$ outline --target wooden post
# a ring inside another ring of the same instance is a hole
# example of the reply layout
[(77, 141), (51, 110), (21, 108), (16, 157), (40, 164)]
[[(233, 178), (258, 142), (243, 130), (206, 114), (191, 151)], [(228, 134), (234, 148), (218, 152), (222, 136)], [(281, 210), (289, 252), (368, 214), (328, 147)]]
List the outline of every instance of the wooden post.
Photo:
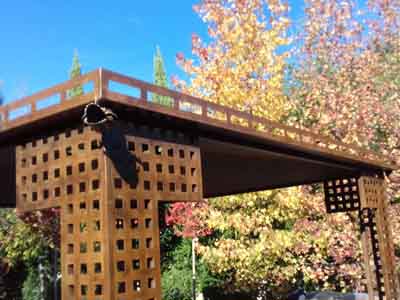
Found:
[(361, 243), (363, 255), (364, 265), (364, 271), (366, 276), (367, 284), (367, 289), (369, 300), (374, 300), (375, 298), (374, 293), (375, 295), (374, 288), (376, 285), (374, 281), (374, 276), (373, 267), (371, 263), (372, 250), (369, 240), (370, 242), (371, 233), (369, 229), (370, 220), (369, 215), (369, 211), (366, 209), (359, 211), (359, 220), (361, 239)]
[[(367, 288), (370, 300), (375, 300), (375, 290), (378, 295), (380, 300), (398, 300), (399, 290), (399, 285), (395, 274), (394, 251), (392, 236), (390, 226), (390, 220), (387, 208), (384, 180), (379, 177), (362, 176), (358, 178), (343, 178), (324, 182), (325, 200), (326, 208), (328, 213), (335, 213), (353, 211), (359, 211), (359, 221), (361, 233), (361, 240), (367, 283)], [(370, 265), (373, 259), (374, 265)]]
[(61, 206), (61, 243), (62, 299), (110, 300), (138, 298), (142, 300), (161, 300), (160, 254), (158, 208), (158, 201), (200, 201), (202, 197), (202, 189), (200, 152), (195, 139), (175, 132), (145, 127), (138, 128), (130, 124), (120, 122), (97, 131), (87, 127), (64, 132), (43, 139), (35, 140), (17, 147), (17, 205), (20, 212)]
[[(360, 200), (362, 209), (367, 209), (369, 214), (368, 226), (370, 231), (370, 242), (372, 247), (375, 265), (375, 273), (379, 299), (392, 300), (398, 300), (399, 292), (399, 284), (395, 272), (394, 248), (390, 224), (390, 217), (387, 207), (386, 186), (383, 178), (375, 177), (361, 176), (358, 181), (360, 193)], [(369, 263), (369, 256), (367, 260), (365, 264)]]

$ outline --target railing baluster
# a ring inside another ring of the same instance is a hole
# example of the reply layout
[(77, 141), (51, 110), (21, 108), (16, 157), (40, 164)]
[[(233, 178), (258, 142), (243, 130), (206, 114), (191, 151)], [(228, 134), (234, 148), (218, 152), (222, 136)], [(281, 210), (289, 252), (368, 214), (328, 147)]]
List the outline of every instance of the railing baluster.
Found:
[(226, 111), (227, 122), (228, 124), (232, 124), (232, 115), (230, 111)]
[(101, 67), (98, 71), (98, 72), (94, 81), (94, 85), (95, 97), (98, 99), (102, 99), (105, 91), (106, 91), (107, 88), (106, 83), (108, 86), (108, 80), (107, 80), (104, 78), (106, 74), (104, 72), (102, 68)]
[(202, 112), (202, 116), (205, 117), (207, 117), (207, 105), (205, 103), (201, 103)]
[(140, 89), (141, 93), (141, 99), (145, 101), (149, 100), (147, 98), (147, 90), (144, 88), (142, 88)]
[(101, 89), (102, 93), (101, 91), (102, 98), (104, 94), (108, 92), (109, 88), (109, 80), (108, 78), (104, 78), (104, 75), (103, 75), (101, 83)]
[(4, 128), (7, 121), (7, 117), (6, 112), (7, 111), (3, 110), (0, 115), (1, 117), (0, 125), (0, 129), (3, 129)]
[(7, 106), (4, 111), (4, 125), (5, 129), (7, 126), (8, 121), (9, 123), (9, 112), (7, 108)]
[(174, 109), (179, 110), (180, 98), (174, 98), (173, 97), (174, 101), (173, 105)]
[(66, 90), (63, 90), (59, 93), (60, 97), (60, 103), (65, 102), (66, 100), (66, 94), (67, 94)]

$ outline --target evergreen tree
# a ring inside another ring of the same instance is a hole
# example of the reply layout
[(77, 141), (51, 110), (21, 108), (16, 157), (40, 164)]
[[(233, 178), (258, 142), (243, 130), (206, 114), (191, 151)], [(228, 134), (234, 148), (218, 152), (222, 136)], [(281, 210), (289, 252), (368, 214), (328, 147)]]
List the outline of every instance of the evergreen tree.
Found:
[[(78, 52), (75, 50), (73, 58), (72, 66), (70, 72), (70, 79), (73, 79), (80, 76), (81, 74), (81, 65), (79, 61), (79, 59)], [(82, 95), (84, 93), (82, 85), (78, 85), (73, 88), (69, 90), (67, 94), (67, 98), (71, 98)]]
[[(153, 60), (154, 75), (154, 79), (153, 79), (155, 84), (162, 87), (168, 88), (167, 76), (165, 71), (163, 59), (160, 50), (160, 49), (157, 45), (156, 49), (156, 53)], [(172, 99), (169, 97), (160, 95), (153, 93), (152, 97), (152, 101), (166, 106), (172, 106)]]

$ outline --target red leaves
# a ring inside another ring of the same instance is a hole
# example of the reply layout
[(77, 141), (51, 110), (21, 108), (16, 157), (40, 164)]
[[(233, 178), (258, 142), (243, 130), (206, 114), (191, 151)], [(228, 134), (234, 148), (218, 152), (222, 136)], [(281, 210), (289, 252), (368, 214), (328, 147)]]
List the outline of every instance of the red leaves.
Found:
[(182, 202), (173, 204), (169, 210), (165, 220), (168, 226), (173, 226), (175, 232), (178, 236), (182, 236), (188, 238), (206, 236), (211, 234), (211, 230), (208, 228), (202, 218), (200, 211), (207, 209), (207, 205), (205, 202), (197, 203), (191, 203)]
[(172, 75), (170, 79), (173, 86), (177, 86), (179, 83), (179, 79), (176, 77), (178, 76)]
[(178, 52), (176, 55), (176, 59), (178, 63), (183, 62), (184, 60), (184, 54), (182, 52)]
[(29, 225), (35, 231), (46, 237), (51, 239), (55, 245), (59, 245), (60, 221), (59, 223), (60, 214), (60, 210), (57, 208), (51, 208), (49, 209), (43, 210), (26, 213), (20, 214), (18, 216), (21, 220)]
[(199, 51), (199, 56), (204, 60), (208, 60), (208, 53), (207, 49), (203, 48), (200, 48)]
[(192, 33), (192, 45), (198, 45), (200, 42), (200, 38), (196, 33)]

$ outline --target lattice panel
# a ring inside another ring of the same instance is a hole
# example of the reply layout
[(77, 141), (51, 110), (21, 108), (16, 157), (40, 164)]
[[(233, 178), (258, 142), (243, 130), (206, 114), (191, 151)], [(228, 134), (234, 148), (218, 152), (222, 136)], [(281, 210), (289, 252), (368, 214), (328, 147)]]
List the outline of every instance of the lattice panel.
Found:
[[(380, 198), (378, 198), (378, 208), (376, 212), (376, 219), (375, 221), (377, 229), (379, 244), (379, 249), (382, 266), (382, 274), (383, 272), (386, 300), (393, 300), (397, 299), (400, 295), (400, 289), (398, 280), (397, 276), (395, 272), (396, 267), (395, 265), (394, 248), (392, 234), (390, 226), (390, 216), (387, 207), (386, 199), (383, 191)], [(385, 186), (382, 179), (380, 185)], [(384, 192), (384, 187), (382, 189)]]
[(362, 209), (359, 213), (362, 238), (362, 244), (364, 259), (365, 268), (369, 295), (373, 295), (377, 294), (380, 300), (383, 300), (385, 295), (384, 282), (382, 271), (382, 266), (380, 257), (379, 252), (379, 242), (377, 238), (377, 229), (375, 221), (375, 210), (371, 209)]
[[(168, 142), (161, 140), (162, 136), (157, 134), (158, 139), (141, 137), (133, 134), (144, 134), (144, 131), (138, 132), (129, 128), (125, 136), (130, 154), (136, 157), (138, 169), (138, 180), (135, 186), (121, 179), (118, 167), (112, 166), (110, 176), (112, 183), (110, 194), (113, 203), (109, 207), (109, 218), (112, 225), (111, 235), (113, 270), (115, 277), (113, 289), (115, 299), (161, 300), (160, 256), (158, 206), (158, 201), (199, 201), (202, 197), (200, 151), (193, 145), (174, 143), (172, 137)], [(146, 132), (149, 136), (154, 137), (154, 132)]]
[(324, 182), (325, 201), (326, 209), (328, 213), (333, 213), (351, 211), (357, 211), (360, 207), (360, 201), (357, 182), (357, 178), (347, 178), (345, 179), (337, 179)]
[(83, 194), (90, 190), (92, 186), (98, 184), (99, 178), (91, 177), (91, 171), (98, 172), (100, 155), (99, 146), (99, 135), (89, 128), (80, 128), (82, 129), (69, 130), (63, 133), (36, 140), (17, 147), (16, 152), (17, 170), (16, 174), (17, 188), (17, 207), (20, 212), (42, 209), (53, 207), (59, 207), (63, 199)]
[[(159, 236), (158, 201), (200, 201), (202, 197), (202, 185), (200, 152), (195, 139), (172, 131), (159, 132), (160, 130), (144, 127), (136, 128), (130, 124), (120, 123), (101, 132), (87, 127), (33, 141), (17, 148), (17, 176), (18, 210), (22, 212), (61, 206), (61, 237), (62, 293), (63, 299), (97, 300), (122, 299), (161, 300), (160, 251)], [(126, 172), (136, 175), (136, 182), (130, 182), (126, 177)]]
[(369, 242), (370, 241), (369, 220), (368, 213), (368, 209), (364, 209), (359, 211), (359, 221), (361, 237), (361, 242), (362, 250), (364, 265), (365, 278), (366, 282), (365, 281), (366, 290), (370, 296), (374, 299), (374, 290), (376, 290), (376, 283), (374, 275), (374, 263), (372, 255), (372, 251), (371, 246)]
[[(99, 185), (90, 187), (84, 194), (72, 195), (63, 199), (61, 211), (61, 250), (62, 272), (62, 291), (63, 299), (101, 300), (110, 298), (105, 296), (107, 293), (107, 281), (110, 273), (107, 267), (107, 236), (105, 232), (106, 223), (104, 216), (107, 210), (107, 206), (103, 198), (102, 191), (105, 184), (104, 179), (101, 179), (101, 173), (97, 171), (90, 171), (89, 178), (99, 178)], [(103, 169), (103, 160), (100, 160), (99, 169)], [(85, 176), (82, 176), (82, 182), (85, 182)]]
[(115, 274), (113, 282), (113, 292), (115, 299), (137, 299), (150, 300), (161, 299), (160, 274), (160, 254), (158, 212), (158, 203), (154, 199), (154, 193), (141, 191), (133, 194), (129, 191), (113, 188), (113, 196), (114, 204), (111, 210), (110, 219), (112, 223), (111, 235), (112, 271)]
[(359, 180), (360, 200), (362, 208), (379, 208), (379, 202), (384, 199), (384, 195), (385, 189), (383, 184), (382, 179), (370, 177), (362, 176)]
[[(179, 144), (171, 138), (168, 142), (163, 141), (160, 136), (156, 139), (136, 136), (131, 133), (126, 133), (126, 139), (131, 153), (137, 158), (139, 167), (138, 182), (136, 190), (148, 193), (153, 193), (154, 200), (159, 201), (201, 201), (203, 193), (202, 188), (201, 169), (200, 150), (197, 146), (188, 144)], [(119, 178), (114, 178), (115, 181), (123, 180)], [(126, 188), (123, 182), (122, 184), (122, 188)]]
[(101, 175), (101, 170), (104, 170), (104, 156), (100, 147), (100, 135), (89, 127), (65, 131), (67, 132), (34, 141), (18, 147), (16, 152), (17, 164), (17, 207), (20, 212), (61, 206), (61, 243), (62, 291), (63, 299), (105, 300), (105, 284), (106, 280), (104, 248), (106, 244), (105, 236), (102, 230), (104, 225), (104, 206), (102, 200), (102, 187), (104, 187), (104, 180)]
[[(361, 228), (363, 249), (368, 281), (368, 289), (370, 294), (372, 290), (377, 290), (378, 296), (380, 300), (394, 300), (399, 298), (399, 283), (396, 277), (395, 270), (394, 249), (390, 226), (390, 219), (387, 209), (384, 180), (380, 178), (361, 177), (359, 181), (360, 193), (361, 202), (368, 208), (363, 208), (360, 212), (360, 222)], [(374, 262), (374, 266), (371, 265), (371, 255)], [(371, 276), (373, 271), (376, 276)]]

